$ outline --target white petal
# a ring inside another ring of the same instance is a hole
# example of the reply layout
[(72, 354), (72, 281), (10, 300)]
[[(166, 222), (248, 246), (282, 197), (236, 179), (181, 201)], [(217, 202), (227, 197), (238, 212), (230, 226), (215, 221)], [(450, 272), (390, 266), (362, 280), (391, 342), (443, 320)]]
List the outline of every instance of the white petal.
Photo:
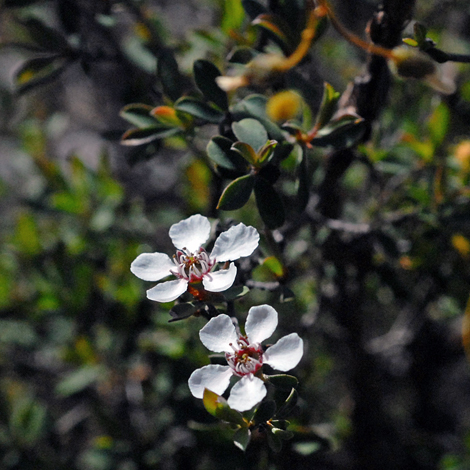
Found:
[(278, 314), (276, 310), (269, 305), (261, 305), (250, 308), (245, 325), (245, 332), (250, 343), (260, 343), (271, 336), (277, 327), (278, 321)]
[(183, 279), (174, 280), (161, 283), (151, 289), (147, 290), (147, 298), (154, 301), (161, 302), (168, 302), (172, 301), (176, 299), (184, 293), (187, 289), (188, 281)]
[(211, 319), (200, 331), (199, 335), (202, 342), (207, 349), (214, 352), (234, 352), (230, 345), (231, 344), (236, 344), (238, 337), (234, 326), (229, 316), (225, 314), (221, 314)]
[(181, 249), (185, 248), (194, 253), (197, 250), (206, 242), (210, 235), (211, 227), (209, 220), (205, 217), (199, 214), (196, 214), (171, 226), (170, 228), (169, 235), (175, 247)]
[(230, 395), (227, 401), (230, 407), (240, 412), (249, 410), (262, 401), (265, 396), (266, 396), (267, 392), (266, 388), (262, 380), (252, 375), (247, 375), (234, 385), (230, 393)]
[(267, 349), (263, 356), (263, 362), (280, 371), (287, 371), (295, 367), (299, 362), (303, 354), (303, 341), (296, 332), (283, 337), (275, 344)]
[(188, 385), (192, 394), (197, 398), (203, 398), (204, 390), (206, 388), (219, 395), (221, 395), (227, 388), (229, 384), (231, 376), (233, 375), (232, 371), (229, 366), (215, 365), (208, 365), (194, 371), (191, 375), (188, 381)]
[(250, 226), (246, 226), (242, 223), (241, 223), (222, 233), (221, 233), (215, 242), (211, 255), (213, 257), (218, 261), (224, 261), (235, 260), (242, 257), (251, 255), (258, 246), (259, 242), (259, 235), (256, 229)]
[(171, 274), (170, 270), (176, 267), (168, 255), (161, 253), (142, 253), (132, 263), (130, 268), (131, 272), (139, 278), (148, 281), (157, 281)]
[(233, 285), (236, 275), (237, 269), (234, 263), (232, 261), (228, 269), (222, 269), (218, 271), (209, 273), (203, 277), (202, 282), (204, 287), (207, 291), (214, 292), (221, 292), (226, 290)]

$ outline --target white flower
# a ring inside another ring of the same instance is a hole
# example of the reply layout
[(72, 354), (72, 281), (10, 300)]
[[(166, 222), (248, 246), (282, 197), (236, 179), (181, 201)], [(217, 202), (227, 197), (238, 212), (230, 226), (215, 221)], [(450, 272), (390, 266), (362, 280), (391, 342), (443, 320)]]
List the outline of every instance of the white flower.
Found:
[(247, 411), (263, 400), (267, 392), (264, 382), (257, 376), (263, 364), (267, 364), (279, 371), (287, 371), (295, 367), (299, 362), (303, 354), (303, 341), (295, 332), (283, 337), (265, 351), (260, 343), (272, 335), (278, 325), (278, 315), (276, 310), (267, 304), (250, 308), (245, 325), (246, 336), (241, 335), (236, 329), (229, 316), (224, 314), (219, 315), (211, 319), (200, 331), (200, 338), (203, 344), (210, 350), (217, 353), (224, 352), (228, 365), (208, 365), (194, 371), (189, 378), (188, 384), (192, 394), (197, 398), (203, 398), (205, 388), (220, 395), (226, 390), (233, 375), (242, 377), (232, 388), (228, 401), (230, 407), (239, 411)]
[(236, 277), (237, 269), (233, 261), (227, 269), (212, 271), (217, 262), (226, 262), (235, 260), (242, 257), (251, 255), (258, 245), (259, 241), (259, 235), (255, 228), (241, 223), (224, 232), (218, 237), (210, 254), (201, 246), (210, 237), (211, 225), (207, 218), (197, 214), (170, 226), (169, 236), (177, 250), (172, 259), (164, 253), (142, 253), (131, 264), (131, 272), (141, 279), (148, 281), (158, 281), (170, 275), (176, 276), (176, 280), (172, 280), (160, 283), (147, 291), (147, 297), (151, 300), (162, 302), (171, 302), (187, 291), (188, 284), (202, 281), (204, 289), (211, 292), (222, 292), (231, 287)]

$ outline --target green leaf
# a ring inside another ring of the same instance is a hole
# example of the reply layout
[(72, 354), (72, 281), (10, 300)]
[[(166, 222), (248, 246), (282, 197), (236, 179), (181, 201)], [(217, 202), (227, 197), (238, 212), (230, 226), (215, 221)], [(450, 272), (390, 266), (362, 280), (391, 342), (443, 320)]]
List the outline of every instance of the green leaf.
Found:
[(249, 428), (247, 427), (240, 427), (234, 434), (233, 438), (234, 444), (244, 452), (245, 452), (250, 442), (251, 438), (251, 432)]
[(266, 13), (266, 8), (261, 3), (256, 0), (242, 0), (242, 5), (248, 15), (252, 20), (259, 16), (260, 15)]
[(228, 301), (233, 301), (242, 297), (246, 295), (250, 290), (247, 286), (233, 286), (223, 292), (223, 295), (227, 302)]
[(277, 374), (275, 375), (266, 376), (267, 380), (273, 385), (282, 389), (289, 390), (294, 387), (298, 386), (298, 379), (294, 376), (283, 374)]
[(356, 116), (346, 115), (335, 121), (330, 121), (330, 123), (319, 131), (317, 135), (311, 142), (312, 145), (323, 147), (331, 146), (336, 149), (350, 147), (356, 145), (362, 138), (366, 130), (367, 126), (366, 122)]
[(158, 56), (157, 65), (157, 76), (162, 86), (164, 94), (166, 94), (173, 102), (183, 95), (183, 87), (184, 79), (180, 73), (177, 62), (172, 51), (168, 49), (163, 49)]
[(204, 406), (209, 413), (219, 419), (235, 424), (236, 424), (246, 428), (247, 424), (241, 413), (231, 408), (223, 397), (205, 388), (203, 398), (203, 402)]
[(257, 177), (255, 183), (254, 188), (257, 206), (261, 217), (266, 226), (270, 229), (274, 229), (283, 225), (285, 220), (285, 212), (283, 203), (280, 197), (272, 185), (262, 177)]
[(147, 144), (155, 140), (160, 139), (166, 138), (174, 135), (181, 131), (177, 128), (171, 128), (159, 126), (151, 126), (153, 127), (141, 128), (136, 128), (126, 131), (123, 135), (121, 139), (121, 145), (132, 146)]
[(258, 157), (257, 154), (252, 147), (252, 146), (247, 143), (243, 142), (236, 142), (232, 145), (231, 149), (235, 151), (245, 159), (249, 164), (254, 165), (256, 166)]
[(46, 84), (50, 82), (59, 76), (70, 62), (70, 60), (62, 56), (52, 55), (54, 56), (41, 57), (37, 57), (26, 61), (15, 73), (15, 79), (16, 91), (19, 93), (23, 93), (39, 85)]
[(273, 418), (275, 414), (276, 410), (276, 404), (274, 400), (265, 400), (260, 403), (253, 417), (253, 421), (257, 424), (265, 423)]
[(287, 440), (292, 439), (292, 437), (295, 435), (290, 431), (286, 430), (274, 427), (273, 427), (271, 431), (274, 434), (279, 437), (283, 440)]
[(241, 0), (224, 0), (222, 4), (223, 6), (223, 12), (220, 27), (225, 33), (229, 33), (233, 30), (238, 30), (241, 26), (245, 16), (243, 7), (242, 6)]
[(273, 450), (271, 451), (278, 453), (282, 448), (282, 442), (280, 436), (272, 432), (271, 428), (268, 428), (266, 435), (269, 447)]
[(238, 64), (246, 64), (252, 61), (256, 56), (255, 52), (252, 48), (245, 46), (239, 46), (235, 47), (227, 57), (227, 61), (231, 63)]
[(197, 118), (199, 118), (211, 123), (217, 124), (223, 119), (224, 115), (223, 113), (206, 103), (198, 100), (194, 98), (187, 97), (183, 97), (175, 103), (175, 108), (176, 110), (185, 112)]
[(168, 322), (173, 322), (181, 320), (188, 318), (194, 314), (200, 307), (200, 305), (196, 305), (190, 302), (186, 303), (182, 303), (174, 305), (172, 309), (168, 313), (173, 317)]
[(141, 128), (149, 127), (156, 124), (156, 120), (150, 114), (153, 108), (152, 106), (140, 103), (133, 103), (125, 106), (121, 109), (119, 113), (120, 117), (124, 119), (133, 125)]
[(257, 153), (260, 148), (264, 146), (268, 140), (268, 135), (266, 130), (262, 124), (258, 120), (250, 118), (246, 118), (238, 122), (234, 122), (232, 125), (232, 129), (235, 135), (239, 141), (249, 144)]
[(219, 88), (216, 82), (216, 77), (221, 76), (221, 73), (215, 65), (206, 60), (195, 60), (193, 67), (193, 71), (195, 80), (198, 87), (208, 101), (211, 101), (224, 111), (228, 110), (228, 100), (226, 92)]
[(255, 182), (255, 176), (250, 174), (240, 177), (233, 181), (226, 187), (221, 196), (218, 203), (217, 209), (224, 210), (235, 210), (244, 206), (248, 201), (252, 192)]
[(19, 21), (28, 31), (29, 34), (35, 43), (48, 52), (55, 52), (62, 53), (70, 47), (65, 37), (58, 31), (48, 26), (41, 21), (35, 18), (27, 18), (29, 19)]
[(280, 46), (284, 53), (288, 54), (292, 52), (295, 47), (293, 38), (289, 26), (282, 18), (277, 15), (269, 14), (264, 13), (258, 16), (253, 20), (252, 24), (261, 28), (267, 33), (267, 36)]
[(426, 39), (427, 31), (426, 27), (422, 24), (418, 22), (415, 22), (413, 26), (414, 31), (414, 35), (417, 42), (420, 45), (424, 43)]
[(319, 129), (323, 128), (329, 122), (335, 111), (337, 103), (340, 97), (340, 93), (335, 91), (333, 87), (329, 83), (325, 82), (323, 95), (315, 126)]
[(274, 155), (275, 148), (277, 147), (278, 143), (276, 140), (269, 140), (259, 151), (257, 161), (258, 159), (258, 164), (268, 163), (272, 158)]
[(263, 266), (266, 266), (276, 277), (280, 278), (284, 276), (284, 268), (282, 264), (279, 260), (279, 259), (274, 256), (270, 256), (263, 261)]
[(276, 414), (276, 417), (280, 419), (287, 418), (291, 413), (296, 406), (297, 405), (298, 397), (298, 393), (295, 388), (292, 388), (290, 393), (284, 403), (279, 409)]
[(428, 128), (430, 132), (432, 141), (435, 146), (438, 146), (442, 144), (447, 134), (449, 128), (450, 120), (450, 114), (448, 106), (442, 101), (434, 110), (432, 114), (428, 120)]
[(46, 408), (38, 402), (28, 398), (19, 398), (14, 403), (12, 412), (10, 416), (10, 430), (14, 437), (23, 445), (31, 445), (40, 439), (44, 431), (46, 423)]
[(233, 143), (231, 140), (221, 136), (215, 136), (208, 144), (207, 149), (208, 156), (218, 165), (224, 168), (231, 170), (246, 172), (248, 168), (245, 159), (237, 152), (231, 149)]

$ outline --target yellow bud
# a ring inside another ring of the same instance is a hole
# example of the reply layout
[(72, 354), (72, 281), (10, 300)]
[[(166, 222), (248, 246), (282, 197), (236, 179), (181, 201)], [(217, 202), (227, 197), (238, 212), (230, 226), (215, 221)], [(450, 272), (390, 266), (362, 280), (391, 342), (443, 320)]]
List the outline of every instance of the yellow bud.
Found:
[(302, 102), (302, 98), (296, 93), (290, 90), (286, 90), (281, 92), (280, 92), (270, 98), (267, 103), (266, 111), (268, 115), (273, 121), (284, 122), (295, 117), (299, 112)]
[(455, 155), (463, 171), (466, 173), (470, 171), (470, 140), (465, 140), (456, 146), (455, 151)]
[(469, 256), (470, 252), (470, 242), (467, 238), (460, 234), (454, 234), (452, 237), (451, 241), (453, 246), (459, 253), (463, 258), (467, 258)]

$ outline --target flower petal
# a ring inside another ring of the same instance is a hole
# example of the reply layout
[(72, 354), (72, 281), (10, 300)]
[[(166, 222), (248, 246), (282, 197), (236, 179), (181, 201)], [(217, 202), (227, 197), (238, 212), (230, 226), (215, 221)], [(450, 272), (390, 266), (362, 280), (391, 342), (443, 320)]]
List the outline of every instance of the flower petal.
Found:
[(227, 401), (230, 407), (241, 412), (248, 410), (252, 408), (263, 400), (267, 393), (266, 388), (262, 380), (250, 374), (242, 377), (240, 381), (235, 384), (232, 389), (229, 397)]
[(230, 345), (231, 344), (236, 344), (238, 337), (234, 326), (229, 316), (225, 314), (221, 314), (211, 319), (200, 331), (199, 335), (202, 342), (206, 348), (214, 352), (234, 352)]
[(205, 217), (199, 214), (197, 214), (170, 226), (169, 235), (175, 247), (181, 249), (185, 248), (191, 252), (195, 252), (197, 250), (206, 242), (210, 235), (211, 227), (209, 220)]
[(157, 281), (171, 274), (170, 270), (175, 268), (175, 265), (166, 253), (142, 253), (132, 262), (130, 268), (131, 272), (139, 278), (148, 281)]
[(230, 379), (233, 374), (229, 366), (215, 365), (208, 365), (194, 371), (191, 375), (188, 381), (188, 385), (192, 394), (197, 398), (203, 398), (204, 390), (206, 388), (219, 395), (225, 391), (229, 385)]
[(261, 305), (259, 306), (251, 307), (248, 313), (245, 326), (245, 332), (250, 343), (260, 343), (271, 336), (277, 327), (278, 321), (278, 314), (276, 310), (269, 305)]
[(211, 255), (214, 258), (218, 261), (224, 261), (235, 260), (242, 257), (251, 255), (258, 246), (259, 242), (259, 235), (256, 229), (250, 226), (246, 226), (242, 223), (241, 223), (222, 233), (221, 233), (215, 242)]
[(151, 289), (147, 290), (147, 298), (154, 301), (161, 302), (169, 302), (174, 300), (183, 294), (187, 289), (188, 281), (183, 279), (174, 280), (161, 283)]
[(287, 371), (295, 367), (299, 362), (303, 354), (303, 340), (299, 337), (297, 333), (292, 333), (283, 337), (272, 346), (267, 349), (263, 356), (263, 362), (280, 371)]
[(202, 280), (203, 285), (206, 290), (212, 292), (221, 292), (226, 290), (233, 285), (236, 275), (237, 269), (234, 263), (232, 262), (228, 269), (222, 269), (218, 271), (206, 274)]

